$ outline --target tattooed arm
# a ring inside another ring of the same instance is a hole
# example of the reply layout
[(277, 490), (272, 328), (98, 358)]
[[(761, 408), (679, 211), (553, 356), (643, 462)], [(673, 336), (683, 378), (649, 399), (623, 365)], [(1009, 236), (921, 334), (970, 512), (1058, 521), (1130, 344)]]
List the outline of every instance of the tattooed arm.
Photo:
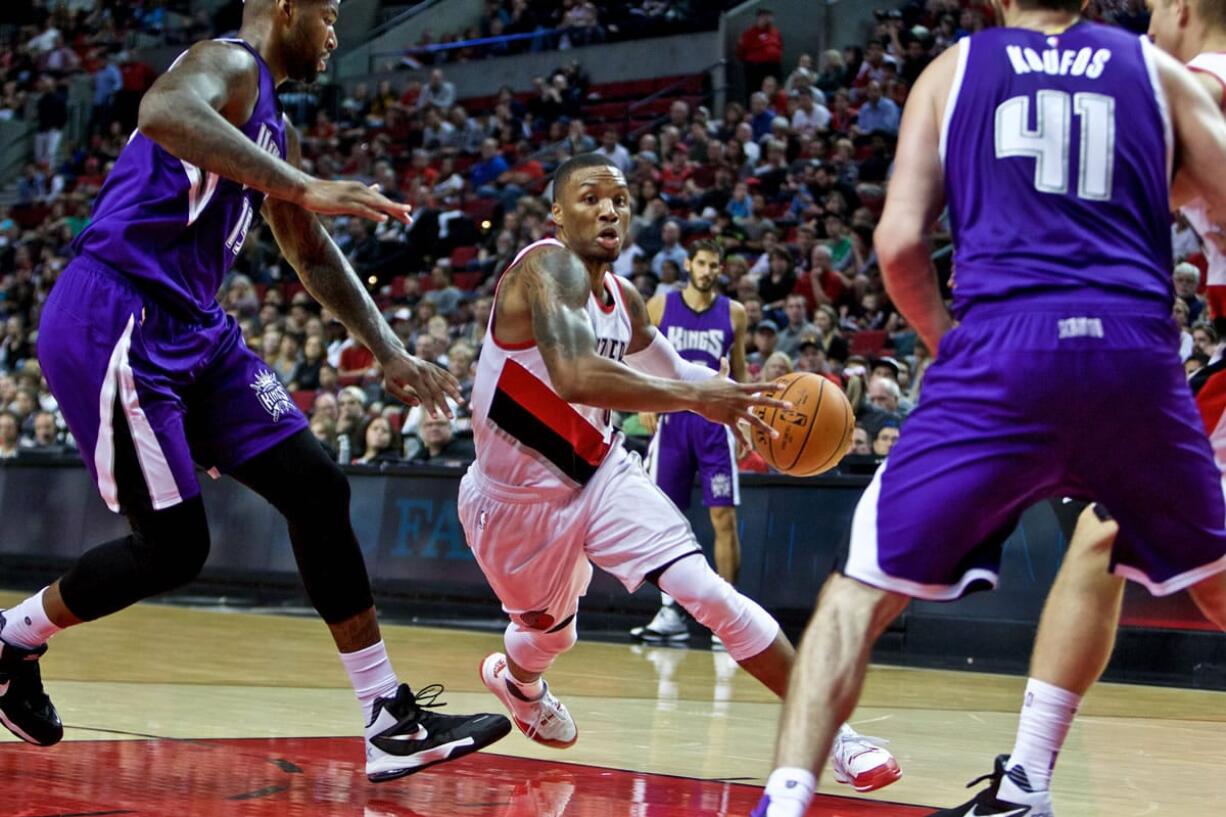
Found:
[(514, 272), (510, 285), (512, 297), (519, 296), (530, 314), (533, 337), (548, 369), (553, 388), (569, 402), (622, 411), (694, 411), (715, 421), (733, 425), (739, 420), (747, 420), (767, 429), (748, 410), (755, 405), (783, 405), (777, 401), (754, 394), (761, 386), (739, 386), (715, 377), (699, 382), (673, 380), (642, 374), (627, 366), (599, 356), (594, 349), (596, 340), (586, 308), (592, 287), (584, 267), (570, 251), (560, 248), (543, 248), (529, 255)]
[(293, 202), (315, 212), (352, 215), (383, 222), (390, 216), (407, 222), (409, 207), (391, 201), (361, 183), (322, 181), (300, 171), (295, 163), (282, 160), (261, 149), (239, 129), (249, 120), (259, 97), (260, 70), (254, 56), (241, 46), (214, 41), (196, 44), (153, 84), (140, 103), (138, 130), (174, 156), (203, 170), (238, 182), (276, 198)]
[[(312, 296), (336, 315), (354, 337), (373, 352), (383, 368), (386, 389), (406, 403), (415, 404), (420, 401), (426, 409), (450, 416), (446, 395), (459, 402), (461, 398), (456, 380), (445, 370), (410, 355), (385, 321), (354, 270), (314, 214), (288, 201), (270, 198), (264, 204), (263, 213), (282, 252)], [(287, 125), (287, 144), (290, 162), (296, 164), (300, 158), (300, 145), (296, 132)]]

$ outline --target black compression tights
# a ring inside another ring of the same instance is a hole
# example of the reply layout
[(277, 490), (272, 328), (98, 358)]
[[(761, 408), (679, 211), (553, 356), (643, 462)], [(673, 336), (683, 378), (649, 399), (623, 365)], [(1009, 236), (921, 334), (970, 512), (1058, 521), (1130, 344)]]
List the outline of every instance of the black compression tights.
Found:
[[(374, 605), (364, 561), (349, 519), (349, 482), (310, 433), (304, 430), (240, 466), (232, 475), (264, 497), (286, 517), (295, 556), (309, 599), (328, 624), (341, 623)], [(112, 613), (143, 599), (178, 587), (194, 579), (204, 564), (209, 550), (209, 534), (202, 500), (198, 496), (167, 509), (154, 511), (144, 501), (124, 502), (133, 533), (89, 550), (61, 580), (60, 588), (67, 608), (86, 622)]]

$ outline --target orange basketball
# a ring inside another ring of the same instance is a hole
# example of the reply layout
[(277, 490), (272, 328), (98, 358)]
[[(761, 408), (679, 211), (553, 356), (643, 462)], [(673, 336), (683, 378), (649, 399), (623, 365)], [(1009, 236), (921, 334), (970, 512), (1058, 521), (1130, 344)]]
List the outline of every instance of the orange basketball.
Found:
[(793, 407), (790, 411), (763, 406), (753, 409), (756, 415), (780, 433), (776, 439), (756, 427), (753, 431), (753, 442), (758, 453), (776, 470), (793, 476), (811, 476), (822, 473), (836, 466), (849, 449), (855, 426), (855, 419), (851, 405), (840, 388), (828, 379), (811, 373), (798, 372), (785, 375), (778, 380), (783, 386), (780, 391), (765, 392), (769, 396), (791, 402)]

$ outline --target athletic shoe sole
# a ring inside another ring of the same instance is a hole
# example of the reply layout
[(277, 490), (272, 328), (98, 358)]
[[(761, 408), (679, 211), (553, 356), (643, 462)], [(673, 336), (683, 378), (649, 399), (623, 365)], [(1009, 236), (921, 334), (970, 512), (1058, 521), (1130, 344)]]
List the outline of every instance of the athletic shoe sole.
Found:
[(837, 774), (833, 775), (836, 782), (849, 785), (857, 792), (868, 792), (878, 790), (892, 784), (901, 778), (902, 773), (895, 759), (891, 757), (888, 762), (862, 773), (854, 778), (848, 778)]

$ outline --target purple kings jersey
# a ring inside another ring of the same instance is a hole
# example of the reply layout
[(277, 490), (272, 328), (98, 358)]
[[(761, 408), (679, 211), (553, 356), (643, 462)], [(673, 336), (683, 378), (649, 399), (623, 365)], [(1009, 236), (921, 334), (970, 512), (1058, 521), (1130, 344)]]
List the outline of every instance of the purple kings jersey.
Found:
[(1171, 124), (1149, 40), (1121, 30), (1081, 21), (1057, 36), (1016, 28), (992, 28), (958, 42), (958, 67), (948, 100), (940, 142), (955, 255), (954, 315), (960, 318), (975, 305), (1006, 301), (1028, 307), (1043, 303), (1169, 314), (1172, 297), (1169, 191), (1172, 156)]
[(719, 295), (708, 309), (698, 313), (685, 302), (681, 290), (666, 293), (665, 305), (658, 329), (663, 333), (683, 359), (719, 371), (721, 358), (727, 357), (734, 341), (734, 329), (732, 324), (729, 298)]
[[(260, 192), (203, 170), (177, 158), (138, 131), (133, 134), (107, 178), (95, 203), (92, 221), (76, 240), (74, 250), (132, 280), (138, 289), (174, 311), (188, 315), (219, 312), (216, 294), (239, 252), (265, 196)], [(268, 67), (251, 46), (240, 40), (223, 40), (252, 52), (260, 67), (259, 95), (249, 120), (239, 129), (262, 149), (280, 158), (286, 155), (285, 128), (274, 81)]]

